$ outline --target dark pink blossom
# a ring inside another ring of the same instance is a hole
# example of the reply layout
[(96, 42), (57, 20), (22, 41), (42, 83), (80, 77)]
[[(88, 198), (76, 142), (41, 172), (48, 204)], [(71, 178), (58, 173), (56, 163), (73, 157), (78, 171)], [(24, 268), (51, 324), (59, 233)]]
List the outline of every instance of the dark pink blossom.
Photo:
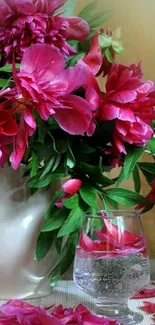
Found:
[(89, 80), (89, 84), (87, 83), (86, 99), (92, 106), (94, 110), (94, 118), (100, 123), (107, 121), (114, 121), (114, 130), (110, 145), (106, 150), (107, 155), (111, 153), (117, 157), (122, 153), (126, 154), (125, 144), (128, 143), (137, 146), (144, 146), (151, 137), (153, 133), (151, 126), (151, 122), (155, 117), (154, 104), (155, 106), (155, 98), (151, 95), (154, 89), (154, 84), (150, 81), (143, 82), (141, 79), (140, 65), (125, 66), (118, 64), (114, 64), (108, 76), (106, 84), (106, 94), (103, 96), (95, 80), (91, 74), (90, 69), (88, 70)]
[(60, 199), (56, 202), (56, 206), (58, 207), (62, 207), (63, 205), (63, 199), (68, 198), (72, 196), (78, 192), (82, 185), (82, 181), (79, 179), (71, 179), (69, 180), (62, 185), (62, 189), (64, 192), (64, 193)]
[(92, 112), (90, 106), (87, 101), (80, 97), (70, 93), (82, 86), (87, 78), (87, 74), (85, 70), (82, 66), (78, 65), (72, 68), (64, 69), (64, 58), (56, 48), (52, 48), (46, 44), (38, 44), (30, 47), (24, 54), (21, 64), (20, 72), (16, 75), (13, 76), (19, 91), (19, 96), (31, 102), (36, 110), (38, 111), (42, 119), (47, 120), (51, 114), (55, 120), (56, 120), (62, 129), (71, 134), (83, 134), (89, 128), (92, 118)]
[(62, 17), (56, 14), (56, 10), (62, 6), (67, 0), (25, 0), (2, 0), (0, 3), (0, 47), (3, 63), (11, 63), (13, 54), (14, 52), (15, 61), (19, 63), (26, 49), (33, 44), (39, 43), (43, 44), (44, 43), (57, 47), (63, 54), (68, 55), (74, 54), (75, 50), (67, 43), (67, 39), (83, 40), (89, 35), (89, 27), (86, 21), (85, 21), (79, 17)]

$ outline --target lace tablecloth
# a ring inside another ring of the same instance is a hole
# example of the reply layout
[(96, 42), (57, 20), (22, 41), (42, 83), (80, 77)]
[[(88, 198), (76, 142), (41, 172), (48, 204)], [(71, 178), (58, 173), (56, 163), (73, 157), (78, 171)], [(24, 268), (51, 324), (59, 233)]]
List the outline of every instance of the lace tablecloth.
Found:
[[(33, 298), (26, 301), (34, 305), (47, 307), (53, 304), (57, 305), (62, 304), (66, 307), (69, 306), (76, 306), (79, 304), (83, 304), (89, 308), (91, 310), (93, 310), (93, 299), (84, 293), (84, 292), (77, 288), (73, 281), (61, 281), (53, 288), (53, 292), (49, 295), (45, 297), (39, 298)], [(154, 323), (153, 322), (150, 315), (148, 315), (139, 309), (143, 304), (143, 300), (129, 300), (129, 308), (133, 311), (138, 311), (138, 312), (143, 314), (144, 318), (143, 322), (139, 323), (139, 325), (151, 325)], [(155, 302), (155, 298), (150, 298), (152, 299), (145, 299), (145, 301)], [(2, 304), (4, 301), (1, 300), (0, 303)]]

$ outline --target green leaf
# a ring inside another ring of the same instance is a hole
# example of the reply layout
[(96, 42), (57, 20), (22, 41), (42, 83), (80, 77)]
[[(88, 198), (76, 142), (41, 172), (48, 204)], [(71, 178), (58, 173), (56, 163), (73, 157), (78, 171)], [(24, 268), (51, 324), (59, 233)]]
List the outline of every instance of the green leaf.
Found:
[(64, 174), (62, 173), (51, 173), (53, 174), (49, 174), (45, 175), (41, 180), (40, 178), (40, 174), (37, 175), (31, 178), (30, 179), (28, 182), (28, 186), (31, 188), (40, 188), (48, 186), (50, 184), (56, 180), (60, 179), (64, 177)]
[(48, 133), (52, 139), (53, 143), (53, 148), (55, 152), (59, 155), (59, 153), (56, 146), (56, 141), (52, 134), (49, 132)]
[(95, 189), (89, 185), (86, 184), (82, 186), (79, 191), (80, 192), (80, 196), (81, 196), (84, 202), (85, 202), (91, 207), (96, 210), (98, 209), (97, 194)]
[(33, 177), (37, 175), (39, 168), (39, 163), (38, 158), (34, 151), (32, 151), (31, 167), (30, 177)]
[(67, 164), (66, 162), (67, 166), (68, 167), (72, 169), (75, 165), (76, 161), (73, 153), (72, 150), (70, 143), (68, 141), (67, 145), (68, 143), (68, 147), (67, 160)]
[(62, 14), (60, 15), (64, 17), (67, 16), (65, 17), (73, 16), (73, 14), (77, 4), (77, 0), (68, 0), (61, 8), (56, 11), (56, 14)]
[(148, 202), (143, 196), (139, 194), (129, 190), (122, 188), (116, 188), (112, 189), (109, 189), (105, 191), (105, 196), (123, 205), (128, 207), (129, 206), (133, 206), (137, 204), (142, 203), (147, 204)]
[(68, 215), (68, 209), (66, 207), (63, 207), (59, 208), (55, 209), (57, 210), (52, 211), (50, 219), (46, 220), (42, 227), (41, 232), (47, 232), (52, 231), (59, 228), (64, 224), (65, 220)]
[(98, 13), (95, 15), (93, 15), (92, 20), (91, 18), (88, 22), (90, 26), (91, 30), (92, 29), (96, 28), (95, 29), (99, 27), (108, 20), (111, 16), (111, 12), (109, 11), (102, 13)]
[(77, 205), (76, 209), (71, 210), (70, 214), (69, 215), (64, 224), (58, 233), (57, 237), (58, 236), (59, 237), (67, 235), (73, 232), (79, 228), (82, 225), (84, 218), (83, 210), (79, 207)]
[(106, 199), (110, 206), (115, 209), (118, 210), (119, 206), (118, 208), (118, 202), (117, 202), (113, 200), (109, 197), (106, 197)]
[(54, 237), (54, 232), (51, 232), (47, 233), (40, 233), (40, 234), (37, 241), (36, 251), (36, 255), (37, 261), (39, 261), (43, 259), (47, 254), (51, 247), (53, 243)]
[(61, 159), (60, 155), (55, 154), (45, 166), (45, 167), (42, 174), (41, 173), (40, 180), (47, 174), (51, 171), (51, 172), (55, 171), (59, 164)]
[[(0, 67), (0, 71), (10, 73), (12, 73), (12, 64), (7, 64), (9, 65), (6, 65), (2, 67)], [(19, 69), (20, 68), (20, 64), (16, 64), (16, 69)]]
[(69, 237), (64, 247), (59, 259), (58, 260), (52, 270), (50, 276), (51, 274), (51, 286), (54, 286), (61, 277), (68, 269), (72, 263), (74, 259), (76, 246), (78, 241), (79, 233), (78, 231), (75, 232), (69, 235)]
[(121, 41), (119, 40), (115, 41), (112, 41), (112, 46), (113, 50), (117, 53), (116, 54), (120, 55), (124, 53), (124, 49)]
[(1, 88), (5, 87), (8, 82), (8, 81), (9, 80), (0, 78), (0, 88)]
[(153, 208), (154, 204), (155, 203), (150, 203), (152, 204), (148, 204), (140, 213), (141, 214), (147, 213), (149, 211)]
[(94, 1), (90, 3), (86, 6), (82, 10), (79, 14), (78, 16), (82, 18), (87, 21), (89, 21), (91, 19), (92, 15), (93, 12), (96, 7), (96, 0), (94, 0)]
[(137, 166), (136, 164), (133, 170), (133, 178), (135, 190), (137, 193), (140, 193), (141, 187), (141, 182), (140, 177), (139, 170)]
[(55, 244), (58, 254), (60, 254), (62, 249), (63, 237), (59, 237), (59, 239), (56, 235), (55, 238)]
[(46, 134), (46, 130), (45, 123), (40, 117), (37, 119), (38, 131), (38, 141), (42, 144), (44, 144)]
[(141, 171), (143, 174), (147, 182), (150, 186), (151, 188), (152, 186), (152, 182), (155, 177), (154, 178), (154, 174), (148, 172), (148, 171), (141, 169)]
[(84, 163), (80, 163), (79, 167), (78, 165), (78, 170), (79, 170), (84, 173), (89, 175), (91, 181), (97, 182), (98, 183), (104, 186), (104, 187), (109, 186), (114, 184), (113, 180), (103, 175), (101, 169), (97, 166), (98, 167), (94, 166)]
[(151, 187), (151, 184), (153, 180), (155, 177), (155, 163), (143, 162), (145, 163), (141, 162), (137, 164), (139, 165), (138, 166), (142, 172), (146, 179), (146, 180)]
[(153, 137), (149, 140), (148, 145), (152, 154), (155, 155), (155, 137)]
[(47, 219), (51, 218), (52, 214), (52, 210), (55, 205), (55, 204), (59, 198), (63, 195), (64, 191), (63, 193), (62, 189), (58, 190), (60, 191), (57, 191), (52, 199), (49, 207), (47, 211), (46, 212), (45, 216), (45, 220), (49, 220)]
[(66, 208), (71, 209), (76, 209), (78, 207), (79, 203), (79, 195), (77, 194), (73, 195), (72, 197), (64, 199), (63, 202), (63, 204)]
[(109, 48), (105, 48), (104, 53), (104, 54), (109, 62), (113, 64), (114, 62), (114, 60), (111, 53)]
[(155, 175), (155, 163), (147, 162), (142, 162), (138, 163), (138, 165), (141, 170), (141, 171), (145, 171), (151, 174)]
[(127, 155), (125, 156), (124, 165), (123, 164), (122, 170), (118, 178), (117, 182), (117, 186), (119, 186), (123, 180), (128, 180), (138, 160), (142, 155), (145, 149), (145, 147), (140, 148), (134, 147), (128, 147), (127, 151)]
[(82, 51), (83, 52), (80, 52), (74, 56), (70, 58), (69, 59), (67, 62), (67, 67), (71, 67), (75, 66), (75, 65), (82, 57), (86, 55), (86, 52)]

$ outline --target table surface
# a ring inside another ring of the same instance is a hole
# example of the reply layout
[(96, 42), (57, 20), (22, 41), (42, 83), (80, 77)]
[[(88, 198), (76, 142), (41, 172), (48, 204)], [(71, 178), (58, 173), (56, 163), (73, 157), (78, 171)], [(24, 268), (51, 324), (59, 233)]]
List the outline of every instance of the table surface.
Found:
[[(25, 300), (28, 302), (34, 305), (47, 307), (53, 304), (57, 305), (61, 304), (66, 307), (72, 306), (77, 306), (78, 304), (82, 304), (86, 306), (91, 310), (93, 310), (93, 299), (86, 294), (78, 288), (76, 286), (73, 281), (59, 281), (57, 285), (53, 288), (53, 293), (45, 297), (40, 298), (36, 298)], [(143, 314), (144, 316), (143, 322), (139, 323), (139, 325), (152, 325), (153, 321), (151, 320), (151, 316), (146, 314), (139, 309), (143, 304), (143, 300), (138, 299), (134, 300), (129, 300), (128, 307), (133, 311), (138, 311), (138, 312)], [(152, 298), (148, 299), (143, 299), (146, 301), (154, 302), (155, 304), (155, 298)], [(0, 304), (5, 303), (1, 299)]]

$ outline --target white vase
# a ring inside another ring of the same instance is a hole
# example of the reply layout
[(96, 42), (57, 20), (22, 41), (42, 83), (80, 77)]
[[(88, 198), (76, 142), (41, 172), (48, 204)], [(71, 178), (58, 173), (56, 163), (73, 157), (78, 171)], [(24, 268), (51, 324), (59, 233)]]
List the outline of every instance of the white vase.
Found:
[(54, 263), (56, 256), (56, 249), (53, 247), (44, 259), (39, 262), (36, 260), (35, 253), (36, 241), (44, 219), (44, 214), (55, 191), (60, 184), (55, 184), (51, 191), (39, 193), (29, 197), (29, 200), (25, 199), (27, 196), (27, 186), (23, 185), (23, 167), (21, 166), (17, 171), (13, 171), (11, 168), (7, 167), (0, 169), (0, 299), (5, 299), (16, 298), (21, 299), (42, 296), (49, 294), (52, 290), (50, 286), (48, 275), (52, 265)]

